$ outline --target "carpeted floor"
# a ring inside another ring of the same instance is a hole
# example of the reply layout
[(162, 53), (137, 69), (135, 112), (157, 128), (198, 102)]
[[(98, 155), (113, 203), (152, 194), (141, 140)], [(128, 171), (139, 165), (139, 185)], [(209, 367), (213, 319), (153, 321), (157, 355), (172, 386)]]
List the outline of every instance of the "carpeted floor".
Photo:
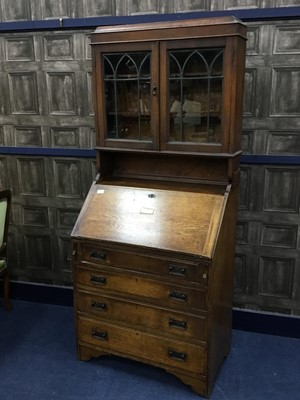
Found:
[[(123, 359), (112, 357), (105, 357), (85, 362), (76, 360), (75, 334), (72, 308), (19, 301), (13, 301), (14, 309), (9, 313), (1, 305), (0, 310), (0, 400), (103, 400), (201, 400), (199, 396), (173, 376), (160, 369)], [(225, 361), (217, 380), (211, 400), (300, 400), (300, 340), (240, 331), (235, 330), (233, 334), (233, 344), (231, 354)]]

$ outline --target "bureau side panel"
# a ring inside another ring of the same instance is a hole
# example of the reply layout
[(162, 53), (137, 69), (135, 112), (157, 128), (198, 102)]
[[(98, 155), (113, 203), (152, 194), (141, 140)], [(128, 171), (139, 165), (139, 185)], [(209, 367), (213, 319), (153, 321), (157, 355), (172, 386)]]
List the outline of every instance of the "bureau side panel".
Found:
[(208, 391), (211, 393), (217, 374), (225, 358), (229, 354), (231, 343), (232, 319), (233, 278), (234, 274), (234, 259), (237, 199), (237, 188), (235, 188), (229, 193), (227, 202), (212, 261), (212, 265), (210, 273), (209, 298), (208, 302), (209, 306), (208, 315), (209, 315), (208, 328)]

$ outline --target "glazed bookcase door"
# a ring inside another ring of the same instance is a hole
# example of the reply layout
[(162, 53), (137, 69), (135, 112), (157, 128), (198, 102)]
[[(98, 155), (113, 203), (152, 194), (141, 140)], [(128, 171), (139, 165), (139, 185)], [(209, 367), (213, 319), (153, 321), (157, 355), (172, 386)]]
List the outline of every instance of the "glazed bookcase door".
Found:
[(101, 147), (148, 149), (158, 149), (159, 102), (158, 95), (158, 47), (156, 43), (149, 43), (145, 44), (138, 43), (124, 46), (120, 44), (112, 45), (95, 46), (94, 55), (96, 66), (101, 72), (95, 76), (96, 88), (96, 99), (98, 134), (97, 145)]
[(189, 40), (181, 42), (162, 42), (161, 47), (161, 59), (165, 69), (161, 71), (161, 85), (166, 88), (161, 100), (162, 114), (166, 116), (161, 122), (162, 131), (161, 148), (167, 150), (213, 152), (221, 152), (226, 150), (225, 126), (224, 113), (229, 113), (228, 106), (224, 100), (225, 79), (226, 79), (224, 66), (226, 57), (225, 40)]

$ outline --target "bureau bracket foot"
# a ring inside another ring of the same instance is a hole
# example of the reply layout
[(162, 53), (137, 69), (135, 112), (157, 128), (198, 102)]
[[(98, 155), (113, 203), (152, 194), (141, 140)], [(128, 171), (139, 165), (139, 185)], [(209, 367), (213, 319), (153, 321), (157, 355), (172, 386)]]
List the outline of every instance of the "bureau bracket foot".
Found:
[(209, 397), (207, 386), (206, 377), (201, 375), (197, 377), (189, 376), (186, 375), (181, 373), (168, 370), (167, 371), (167, 372), (174, 375), (175, 376), (185, 384), (190, 386), (194, 392), (201, 396), (205, 397)]
[(80, 344), (77, 349), (78, 359), (82, 361), (87, 361), (91, 359), (92, 358), (97, 358), (104, 355), (105, 355), (109, 354), (101, 351), (99, 351), (95, 350), (95, 349), (84, 346), (80, 346)]

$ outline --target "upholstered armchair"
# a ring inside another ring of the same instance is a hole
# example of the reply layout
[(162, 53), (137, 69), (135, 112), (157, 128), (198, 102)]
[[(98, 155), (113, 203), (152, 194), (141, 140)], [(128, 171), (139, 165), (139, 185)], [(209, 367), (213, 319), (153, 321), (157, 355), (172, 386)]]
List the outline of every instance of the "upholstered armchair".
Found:
[(11, 190), (4, 190), (0, 192), (0, 277), (3, 278), (4, 295), (3, 295), (5, 307), (9, 310), (13, 309), (11, 303), (9, 299), (9, 278), (7, 266), (7, 243), (9, 223), (9, 219), (11, 203)]

